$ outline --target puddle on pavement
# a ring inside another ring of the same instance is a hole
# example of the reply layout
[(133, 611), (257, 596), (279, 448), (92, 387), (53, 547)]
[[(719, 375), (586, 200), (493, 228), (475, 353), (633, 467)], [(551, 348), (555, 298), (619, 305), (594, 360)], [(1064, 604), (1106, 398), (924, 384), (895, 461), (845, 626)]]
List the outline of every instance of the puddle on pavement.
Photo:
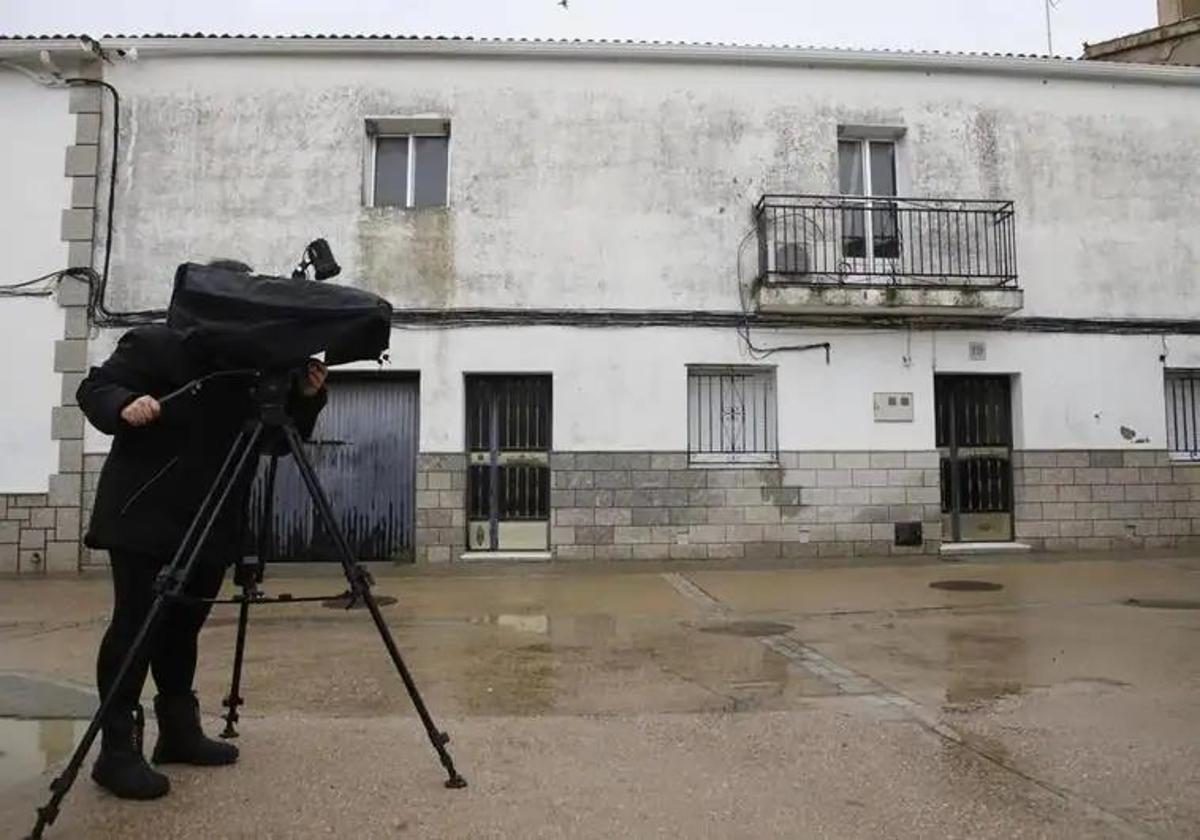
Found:
[(1200, 600), (1153, 598), (1128, 598), (1124, 603), (1131, 606), (1154, 609), (1185, 610), (1200, 610)]
[(1012, 681), (980, 681), (976, 682), (963, 680), (946, 686), (944, 708), (948, 711), (969, 711), (984, 703), (995, 701), (1008, 697), (1020, 695), (1025, 691), (1025, 687), (1020, 683)]
[(997, 738), (969, 732), (962, 732), (963, 739), (966, 746), (985, 755), (991, 759), (1000, 762), (1008, 762), (1011, 756), (1010, 750), (1002, 741)]
[(68, 719), (34, 719), (0, 718), (0, 788), (33, 779), (54, 768), (67, 759), (87, 729), (89, 721)]
[(484, 615), (472, 620), (472, 624), (492, 625), (520, 634), (552, 638), (556, 646), (598, 644), (615, 638), (621, 633), (616, 618), (608, 614), (590, 614), (554, 617), (541, 613), (496, 613)]
[(726, 623), (703, 626), (699, 628), (701, 632), (756, 638), (781, 635), (791, 632), (794, 628), (790, 625), (778, 622), (760, 621), (735, 621)]
[(945, 688), (944, 710), (962, 712), (974, 710), (985, 704), (1024, 694), (1026, 690), (1027, 642), (1022, 636), (980, 628), (955, 628), (945, 633), (944, 666), (948, 678)]
[(497, 614), (484, 617), (484, 622), (494, 624), (500, 627), (520, 632), (546, 636), (550, 634), (550, 617), (543, 614)]
[(1004, 589), (1003, 584), (987, 581), (966, 579), (937, 580), (929, 584), (930, 588), (948, 591), (970, 591), (974, 592), (997, 591)]
[[(343, 594), (332, 598), (328, 599), (321, 602), (321, 606), (331, 609), (344, 609), (361, 610), (366, 609), (365, 601), (361, 599), (355, 599), (352, 604), (348, 595)], [(377, 606), (382, 607), (393, 605), (398, 602), (395, 597), (383, 595), (375, 595), (374, 598)]]

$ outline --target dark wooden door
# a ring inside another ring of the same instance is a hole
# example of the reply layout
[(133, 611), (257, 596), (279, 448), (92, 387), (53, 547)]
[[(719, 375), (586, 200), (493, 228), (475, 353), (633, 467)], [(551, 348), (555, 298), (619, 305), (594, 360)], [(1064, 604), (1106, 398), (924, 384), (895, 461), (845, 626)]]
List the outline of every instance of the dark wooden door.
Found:
[(943, 539), (956, 542), (1009, 541), (1013, 539), (1012, 436), (1011, 379), (1004, 375), (937, 375), (935, 381), (936, 440), (940, 454)]

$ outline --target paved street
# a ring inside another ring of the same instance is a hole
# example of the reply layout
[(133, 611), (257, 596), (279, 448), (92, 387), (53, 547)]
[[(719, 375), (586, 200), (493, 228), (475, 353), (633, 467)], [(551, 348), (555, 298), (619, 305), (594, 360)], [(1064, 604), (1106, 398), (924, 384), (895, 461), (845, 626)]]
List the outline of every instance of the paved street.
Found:
[[(434, 714), (453, 736), (452, 751), (471, 787), (451, 792), (366, 613), (300, 604), (257, 608), (250, 632), (240, 764), (216, 770), (168, 768), (174, 791), (158, 803), (124, 803), (103, 794), (82, 774), (49, 836), (60, 838), (283, 837), (897, 837), (1197, 837), (1200, 830), (1200, 557), (1101, 559), (813, 569), (688, 566), (487, 568), (380, 576), (376, 593), (398, 599), (384, 609)], [(108, 606), (108, 582), (98, 579), (0, 581), (0, 834), (26, 832), (53, 765), (60, 764), (85, 723), (94, 653)], [(235, 629), (233, 608), (219, 606), (203, 635), (199, 689), (205, 710), (215, 716), (226, 687)], [(296, 576), (268, 580), (270, 591), (312, 594), (339, 590), (336, 578)], [(985, 592), (934, 589), (931, 582), (966, 579), (1000, 585)]]

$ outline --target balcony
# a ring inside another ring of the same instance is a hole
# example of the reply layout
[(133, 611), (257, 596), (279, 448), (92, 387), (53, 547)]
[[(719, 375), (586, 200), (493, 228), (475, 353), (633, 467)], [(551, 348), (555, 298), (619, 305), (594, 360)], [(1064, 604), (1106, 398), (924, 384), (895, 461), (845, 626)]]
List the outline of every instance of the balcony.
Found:
[(1017, 285), (1013, 203), (1008, 201), (885, 198), (848, 196), (764, 195), (755, 208), (759, 250), (756, 296), (758, 311), (765, 313), (804, 313), (1002, 317), (1021, 309), (1024, 295)]

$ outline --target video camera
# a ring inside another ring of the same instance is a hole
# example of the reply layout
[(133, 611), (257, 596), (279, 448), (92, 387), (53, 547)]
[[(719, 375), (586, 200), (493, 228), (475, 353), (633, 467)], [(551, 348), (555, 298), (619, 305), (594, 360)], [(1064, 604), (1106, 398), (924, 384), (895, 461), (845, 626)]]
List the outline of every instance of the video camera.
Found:
[(255, 274), (220, 265), (182, 264), (176, 269), (173, 292), (167, 312), (167, 326), (182, 333), (185, 345), (224, 368), (278, 371), (304, 365), (308, 358), (324, 352), (326, 365), (382, 359), (389, 343), (392, 308), (388, 301), (372, 293), (350, 287), (307, 281), (304, 268), (312, 265), (320, 280), (339, 271), (324, 240), (317, 240), (306, 249), (304, 261), (291, 278)]

